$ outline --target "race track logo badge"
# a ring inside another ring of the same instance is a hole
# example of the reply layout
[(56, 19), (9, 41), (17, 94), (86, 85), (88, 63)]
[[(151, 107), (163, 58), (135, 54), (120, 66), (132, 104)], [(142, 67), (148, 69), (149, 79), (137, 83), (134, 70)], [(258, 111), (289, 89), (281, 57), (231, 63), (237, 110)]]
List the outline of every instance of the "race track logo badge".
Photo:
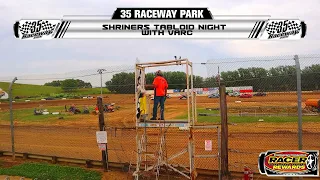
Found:
[(300, 34), (302, 27), (300, 22), (293, 20), (269, 20), (266, 26), (266, 30), (269, 36), (268, 35), (268, 39), (276, 39), (274, 38), (282, 39), (287, 38), (290, 36), (294, 36)]
[(302, 151), (293, 151), (289, 150), (285, 151), (277, 151), (274, 150), (259, 154), (259, 170), (261, 174), (265, 174), (268, 176), (274, 176), (295, 177), (319, 177), (319, 151), (310, 150)]
[(53, 35), (56, 28), (57, 27), (58, 27), (60, 21), (54, 20), (22, 20), (15, 24), (15, 31), (19, 32), (14, 34), (16, 34), (15, 36), (21, 39), (44, 39), (51, 38)]
[(262, 40), (278, 40), (282, 39), (293, 40), (297, 40), (305, 37), (306, 33), (307, 27), (304, 21), (296, 20), (268, 20), (266, 24), (263, 28), (263, 32), (260, 38)]

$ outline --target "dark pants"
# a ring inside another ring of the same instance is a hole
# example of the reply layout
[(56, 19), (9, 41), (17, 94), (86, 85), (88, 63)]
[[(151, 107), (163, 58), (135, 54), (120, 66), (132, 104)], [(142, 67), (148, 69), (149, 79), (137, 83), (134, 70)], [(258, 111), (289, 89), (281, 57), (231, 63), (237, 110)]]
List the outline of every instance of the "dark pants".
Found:
[(156, 119), (157, 117), (157, 113), (158, 105), (160, 102), (160, 106), (161, 120), (164, 120), (164, 106), (165, 96), (155, 96), (154, 99), (153, 114), (153, 118), (151, 119)]

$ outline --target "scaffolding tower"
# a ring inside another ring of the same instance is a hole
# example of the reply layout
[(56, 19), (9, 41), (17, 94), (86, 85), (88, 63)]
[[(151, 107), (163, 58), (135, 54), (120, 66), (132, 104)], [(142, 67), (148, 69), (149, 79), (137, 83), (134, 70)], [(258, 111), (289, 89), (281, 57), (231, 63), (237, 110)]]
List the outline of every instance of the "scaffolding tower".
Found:
[[(136, 170), (132, 175), (137, 179), (142, 176), (152, 176), (158, 179), (162, 168), (170, 169), (180, 174), (189, 179), (196, 179), (196, 171), (194, 159), (194, 139), (192, 131), (193, 127), (197, 121), (196, 117), (196, 96), (193, 87), (193, 70), (192, 63), (187, 59), (172, 60), (159, 62), (136, 63), (135, 70), (135, 93), (136, 115), (136, 144), (137, 148), (136, 153), (137, 153)], [(187, 106), (188, 114), (187, 119), (179, 120), (150, 120), (150, 98), (148, 98), (144, 95), (146, 82), (145, 72), (146, 68), (165, 66), (177, 66), (181, 66), (185, 65)], [(166, 146), (166, 133), (170, 128), (185, 128), (188, 132), (188, 142), (185, 148), (168, 158)], [(184, 171), (176, 168), (168, 162), (186, 153), (188, 153), (189, 159), (188, 167), (184, 167)], [(149, 108), (145, 107), (148, 101)]]

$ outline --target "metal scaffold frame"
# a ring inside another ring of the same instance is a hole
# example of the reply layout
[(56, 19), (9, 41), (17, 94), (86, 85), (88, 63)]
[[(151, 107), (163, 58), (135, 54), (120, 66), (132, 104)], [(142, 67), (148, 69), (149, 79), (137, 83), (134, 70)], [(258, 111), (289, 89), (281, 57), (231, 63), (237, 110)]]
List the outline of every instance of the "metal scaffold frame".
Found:
[[(140, 63), (136, 63), (135, 70), (135, 93), (136, 115), (136, 128), (137, 132), (136, 135), (137, 155), (136, 170), (133, 174), (137, 180), (141, 174), (147, 174), (153, 171), (156, 176), (157, 180), (160, 172), (160, 166), (165, 166), (189, 179), (196, 179), (196, 171), (194, 159), (194, 139), (192, 130), (197, 120), (196, 117), (196, 102), (195, 104), (196, 95), (193, 89), (193, 68), (192, 63), (187, 59), (179, 59), (177, 60), (173, 60), (157, 62)], [(140, 109), (141, 93), (145, 91), (146, 80), (145, 75), (145, 69), (147, 68), (165, 66), (178, 66), (185, 65), (187, 102), (188, 116), (188, 120), (149, 120), (150, 108), (143, 114), (139, 114), (141, 113)], [(167, 129), (173, 127), (184, 127), (188, 129), (188, 143), (185, 148), (178, 153), (169, 157), (165, 156), (166, 150), (166, 138), (165, 140)], [(189, 168), (184, 168), (189, 171), (186, 173), (174, 167), (167, 162), (178, 157), (186, 153), (189, 153)], [(148, 141), (147, 140), (150, 135), (146, 131), (151, 128), (157, 128), (160, 130), (156, 135), (158, 139), (157, 144), (158, 148), (157, 152), (147, 152)], [(148, 166), (150, 162), (146, 160), (148, 155), (154, 156), (155, 160)], [(144, 156), (145, 161), (141, 160)], [(142, 131), (142, 135), (138, 133)]]

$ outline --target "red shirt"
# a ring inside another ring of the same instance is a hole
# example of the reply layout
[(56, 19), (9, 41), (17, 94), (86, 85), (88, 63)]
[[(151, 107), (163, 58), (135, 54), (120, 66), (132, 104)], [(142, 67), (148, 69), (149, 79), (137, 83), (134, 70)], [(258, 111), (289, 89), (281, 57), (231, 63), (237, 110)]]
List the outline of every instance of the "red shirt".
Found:
[(158, 76), (154, 79), (153, 83), (155, 90), (155, 96), (164, 96), (166, 95), (166, 91), (168, 87), (168, 85), (166, 79), (160, 76)]

